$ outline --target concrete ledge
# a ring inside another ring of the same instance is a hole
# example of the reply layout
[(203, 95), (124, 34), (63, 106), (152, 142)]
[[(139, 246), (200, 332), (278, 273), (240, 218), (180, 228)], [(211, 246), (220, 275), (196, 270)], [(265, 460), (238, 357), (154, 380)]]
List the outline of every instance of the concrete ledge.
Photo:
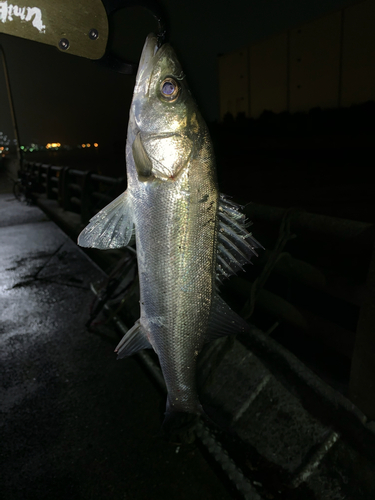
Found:
[[(202, 399), (215, 408), (223, 422), (231, 428), (232, 438), (224, 437), (233, 456), (244, 472), (253, 482), (262, 498), (286, 498), (328, 500), (369, 500), (375, 498), (375, 485), (373, 479), (375, 459), (375, 436), (373, 423), (367, 422), (365, 416), (349, 401), (322, 381), (293, 355), (262, 332), (253, 327), (250, 335), (243, 335), (237, 339), (221, 339), (208, 345), (200, 358), (199, 378)], [(40, 198), (39, 206), (74, 239), (82, 228), (78, 215), (65, 212), (54, 202)], [(110, 257), (114, 263), (120, 254), (110, 256), (104, 252), (98, 252), (108, 264)], [(132, 316), (127, 310), (126, 321)], [(360, 479), (360, 489), (354, 486)]]

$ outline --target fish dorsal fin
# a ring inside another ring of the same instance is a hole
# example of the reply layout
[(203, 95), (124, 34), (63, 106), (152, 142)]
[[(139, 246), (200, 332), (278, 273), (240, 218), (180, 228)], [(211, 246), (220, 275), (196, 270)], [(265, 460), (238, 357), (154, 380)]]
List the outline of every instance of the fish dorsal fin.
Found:
[(128, 245), (133, 234), (133, 217), (131, 201), (127, 191), (126, 191), (105, 207), (92, 218), (87, 226), (80, 234), (78, 238), (78, 246), (102, 249), (119, 248)]
[(222, 194), (220, 194), (218, 212), (219, 223), (218, 230), (218, 242), (217, 263), (216, 272), (219, 283), (223, 277), (226, 278), (237, 273), (238, 270), (243, 270), (244, 265), (251, 262), (251, 258), (258, 255), (255, 249), (264, 247), (257, 241), (247, 229), (251, 223), (247, 222), (245, 216), (241, 211), (241, 207), (227, 198)]
[(152, 347), (147, 337), (147, 333), (140, 323), (140, 320), (137, 320), (134, 325), (124, 336), (120, 342), (117, 346), (115, 350), (118, 354), (118, 359), (120, 359), (131, 355), (140, 350), (145, 349), (152, 348)]
[(207, 342), (226, 335), (242, 333), (249, 330), (249, 326), (245, 320), (232, 310), (220, 296), (215, 294), (212, 303), (206, 336), (206, 340)]

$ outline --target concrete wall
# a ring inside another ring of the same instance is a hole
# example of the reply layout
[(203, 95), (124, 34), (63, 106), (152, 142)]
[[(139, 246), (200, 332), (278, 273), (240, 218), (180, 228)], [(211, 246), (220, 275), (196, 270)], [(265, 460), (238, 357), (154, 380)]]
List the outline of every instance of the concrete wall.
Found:
[(234, 116), (243, 111), (247, 116), (256, 118), (265, 110), (270, 110), (276, 113), (287, 110), (291, 112), (306, 111), (317, 106), (326, 108), (349, 105), (375, 99), (375, 0), (366, 0), (295, 28), (291, 29), (238, 51), (219, 57), (220, 113), (221, 120), (229, 112)]
[(281, 112), (287, 108), (288, 64), (287, 58), (288, 48), (288, 34), (285, 32), (273, 37), (265, 40), (250, 47), (250, 99), (251, 105), (248, 111), (248, 116), (259, 116), (265, 108), (277, 112)]
[(290, 66), (289, 71), (290, 79), (289, 96), (289, 110), (293, 112), (307, 110), (314, 106), (327, 107), (334, 107), (338, 105), (339, 84), (340, 50), (341, 11), (316, 20), (299, 28), (290, 30), (289, 61)]
[(220, 109), (225, 110), (224, 114), (228, 112), (235, 116), (239, 113), (243, 112), (248, 115), (249, 101), (249, 83), (248, 60), (248, 48), (220, 56), (219, 74), (220, 88)]
[(367, 0), (356, 5), (344, 9), (343, 32), (342, 82), (341, 103), (343, 106), (375, 99), (375, 0)]

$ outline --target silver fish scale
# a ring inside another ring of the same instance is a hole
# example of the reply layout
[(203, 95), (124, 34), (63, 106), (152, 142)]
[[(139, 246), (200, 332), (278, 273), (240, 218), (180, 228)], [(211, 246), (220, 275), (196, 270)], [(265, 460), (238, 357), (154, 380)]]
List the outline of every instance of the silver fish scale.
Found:
[[(129, 244), (134, 223), (136, 237), (141, 299), (141, 317), (123, 338), (116, 349), (120, 358), (128, 356), (143, 348), (152, 347), (158, 355), (168, 391), (167, 412), (201, 413), (202, 409), (196, 393), (195, 375), (197, 357), (205, 341), (247, 329), (247, 324), (227, 306), (217, 294), (216, 281), (235, 273), (256, 254), (255, 249), (261, 246), (246, 229), (246, 221), (238, 206), (218, 193), (213, 150), (207, 127), (190, 92), (181, 67), (171, 46), (167, 43), (158, 48), (156, 36), (149, 34), (142, 52), (129, 119), (126, 154), (128, 181), (127, 190), (95, 216), (79, 236), (78, 243), (84, 247), (117, 248)], [(173, 87), (174, 96), (162, 93), (166, 82)]]
[(150, 342), (158, 355), (168, 390), (169, 410), (197, 413), (200, 406), (196, 395), (195, 384), (196, 358), (204, 343), (214, 290), (216, 270), (217, 212), (218, 194), (214, 171), (214, 163), (210, 144), (206, 142), (197, 159), (193, 159), (177, 180), (169, 181), (156, 179), (146, 182), (140, 182), (134, 178), (136, 188), (132, 190), (135, 221), (141, 295), (141, 324), (148, 333)]

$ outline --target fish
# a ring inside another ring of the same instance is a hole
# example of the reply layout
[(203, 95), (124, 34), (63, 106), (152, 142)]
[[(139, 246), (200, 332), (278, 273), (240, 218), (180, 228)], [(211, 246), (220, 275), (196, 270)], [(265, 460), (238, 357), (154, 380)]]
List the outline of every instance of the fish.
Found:
[(129, 116), (126, 147), (127, 190), (93, 217), (77, 239), (80, 246), (104, 249), (125, 247), (135, 233), (140, 289), (140, 317), (115, 348), (119, 358), (127, 357), (142, 349), (153, 349), (158, 356), (168, 392), (164, 423), (167, 427), (177, 415), (197, 416), (206, 414), (197, 394), (196, 379), (197, 359), (205, 343), (222, 336), (246, 331), (249, 325), (227, 305), (218, 293), (221, 280), (235, 274), (257, 254), (256, 249), (263, 247), (247, 229), (248, 224), (240, 206), (219, 192), (213, 147), (208, 128), (191, 93), (184, 72), (172, 46), (166, 42), (159, 47), (157, 37), (152, 33), (147, 37), (140, 59)]

